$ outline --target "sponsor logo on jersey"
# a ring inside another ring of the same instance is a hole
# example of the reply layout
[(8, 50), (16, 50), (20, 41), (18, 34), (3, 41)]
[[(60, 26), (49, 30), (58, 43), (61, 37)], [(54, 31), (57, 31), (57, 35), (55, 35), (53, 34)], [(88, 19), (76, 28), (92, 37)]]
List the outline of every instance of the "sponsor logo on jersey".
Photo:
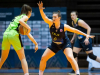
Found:
[(59, 36), (61, 35), (53, 32), (52, 31), (52, 35)]
[(52, 40), (56, 41), (58, 39), (56, 37)]
[(63, 29), (60, 29), (60, 32), (63, 32)]

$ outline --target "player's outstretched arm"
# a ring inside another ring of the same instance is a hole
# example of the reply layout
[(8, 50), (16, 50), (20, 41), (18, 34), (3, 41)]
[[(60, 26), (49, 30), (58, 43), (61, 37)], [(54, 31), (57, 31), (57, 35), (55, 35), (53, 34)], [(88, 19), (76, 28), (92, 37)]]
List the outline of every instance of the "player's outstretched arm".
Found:
[(69, 26), (69, 25), (64, 24), (64, 31), (67, 31), (72, 32), (78, 34), (80, 34), (86, 36), (87, 39), (92, 38), (96, 37), (95, 36), (91, 36), (86, 34), (82, 32), (81, 31)]
[(19, 23), (27, 29), (28, 29), (28, 32), (26, 33), (30, 33), (31, 29), (28, 24), (24, 23), (29, 19), (27, 16), (23, 16), (19, 21)]
[(31, 33), (27, 34), (28, 38), (35, 44), (35, 53), (38, 49), (38, 44), (37, 43), (31, 34), (29, 34)]
[(39, 10), (43, 20), (50, 25), (51, 25), (52, 21), (52, 20), (47, 17), (43, 11), (43, 9), (46, 9), (42, 7), (44, 6), (43, 5), (42, 0), (40, 3), (40, 0), (38, 4), (37, 2), (39, 9)]

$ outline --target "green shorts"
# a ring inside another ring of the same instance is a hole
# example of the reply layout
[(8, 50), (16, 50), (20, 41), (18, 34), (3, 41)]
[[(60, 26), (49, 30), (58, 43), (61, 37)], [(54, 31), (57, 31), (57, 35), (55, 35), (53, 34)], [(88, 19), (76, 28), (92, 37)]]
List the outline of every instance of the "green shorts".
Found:
[(2, 46), (2, 50), (9, 50), (11, 45), (12, 45), (15, 50), (20, 50), (22, 48), (22, 44), (20, 34), (15, 30), (9, 30), (11, 31), (4, 32), (3, 37)]

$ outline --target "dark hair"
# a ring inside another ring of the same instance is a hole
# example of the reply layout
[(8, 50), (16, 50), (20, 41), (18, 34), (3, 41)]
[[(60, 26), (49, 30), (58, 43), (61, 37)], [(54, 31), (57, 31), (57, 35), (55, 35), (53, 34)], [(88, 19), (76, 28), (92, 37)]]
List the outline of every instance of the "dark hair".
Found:
[(26, 14), (27, 16), (28, 12), (28, 11), (32, 11), (32, 9), (29, 5), (25, 4), (24, 4), (21, 9), (21, 14)]
[(75, 12), (78, 17), (78, 12), (76, 11), (72, 11), (71, 13)]
[(58, 17), (61, 17), (61, 14), (59, 10), (57, 11), (59, 12), (53, 12), (53, 14), (58, 14)]

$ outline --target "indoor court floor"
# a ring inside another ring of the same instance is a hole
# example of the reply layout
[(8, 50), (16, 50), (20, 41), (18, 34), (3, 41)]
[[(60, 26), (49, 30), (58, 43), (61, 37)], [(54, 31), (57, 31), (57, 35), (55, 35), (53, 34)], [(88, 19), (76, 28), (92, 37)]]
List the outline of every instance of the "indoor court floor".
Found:
[[(74, 74), (62, 73), (44, 73), (44, 75), (76, 75)], [(25, 75), (22, 73), (0, 73), (0, 75)], [(100, 75), (100, 73), (82, 73), (79, 75)], [(30, 73), (30, 75), (38, 75), (38, 73)]]
[[(70, 73), (72, 69), (67, 69), (69, 68), (65, 69), (47, 69), (44, 71), (44, 75), (76, 75), (74, 74), (69, 74), (69, 71)], [(0, 75), (24, 75), (23, 70), (21, 69), (1, 69), (0, 71)], [(79, 75), (100, 75), (100, 69), (95, 69), (92, 71), (88, 71), (88, 69), (80, 69), (81, 74)], [(39, 69), (29, 69), (29, 71), (30, 75), (38, 75)]]

